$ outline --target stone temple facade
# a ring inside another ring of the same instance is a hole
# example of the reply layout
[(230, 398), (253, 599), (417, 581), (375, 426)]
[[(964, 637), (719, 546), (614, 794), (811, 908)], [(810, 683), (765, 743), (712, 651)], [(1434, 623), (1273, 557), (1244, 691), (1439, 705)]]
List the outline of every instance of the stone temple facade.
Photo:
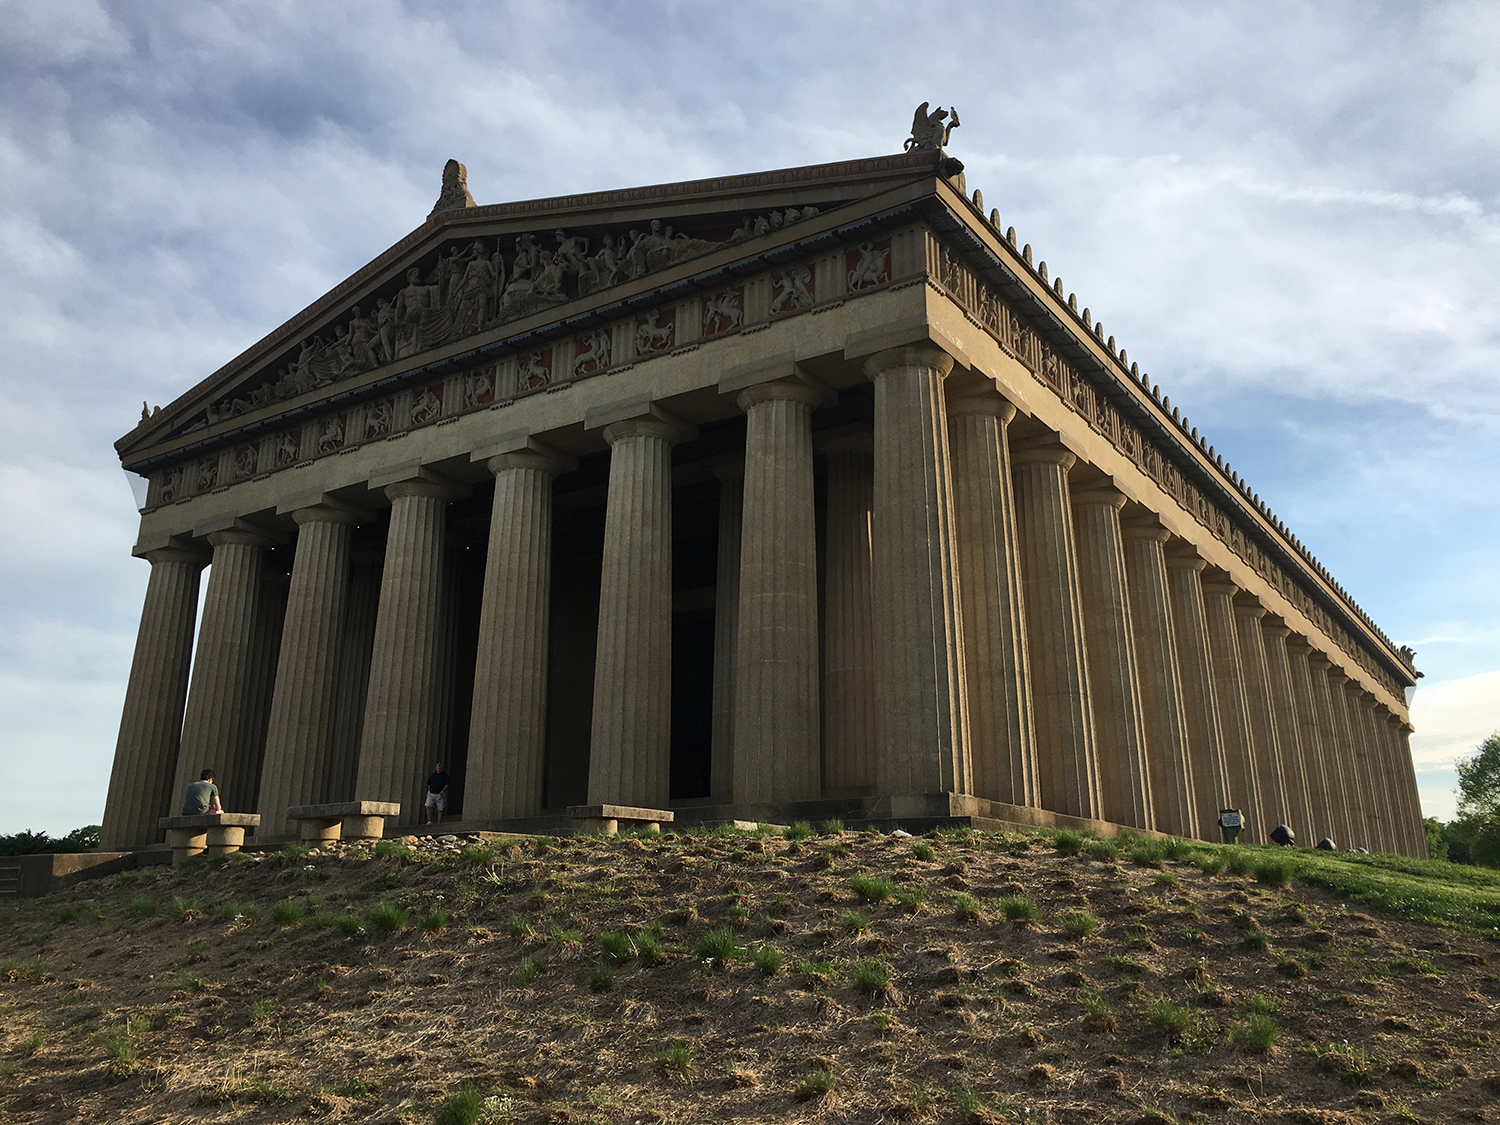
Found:
[(294, 837), (287, 809), (321, 802), (396, 801), (415, 824), (433, 763), (449, 763), (460, 829), (555, 830), (570, 806), (606, 804), (673, 810), (679, 821), (839, 817), (917, 826), (946, 821), (1120, 825), (1217, 840), (1220, 809), (1243, 809), (1252, 841), (1284, 822), (1304, 841), (1426, 854), (1408, 740), (1413, 666), (1079, 304), (965, 187), (962, 167), (928, 135), (900, 155), (660, 186), (478, 207), (455, 161), (426, 223), (116, 443), (124, 466), (150, 481), (135, 552), (151, 569), (103, 821), (105, 848), (151, 847), (189, 780), (214, 767), (227, 810), (260, 814), (259, 840)]

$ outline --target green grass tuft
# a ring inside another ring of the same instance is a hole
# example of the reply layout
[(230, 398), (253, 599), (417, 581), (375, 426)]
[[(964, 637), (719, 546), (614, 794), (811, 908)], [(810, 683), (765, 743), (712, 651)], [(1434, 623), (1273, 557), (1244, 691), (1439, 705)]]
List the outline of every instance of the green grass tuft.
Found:
[(132, 913), (139, 917), (147, 917), (154, 916), (158, 910), (158, 905), (155, 900), (147, 896), (137, 896), (132, 898), (129, 907)]
[(1077, 831), (1064, 829), (1055, 832), (1052, 837), (1052, 844), (1056, 851), (1064, 855), (1077, 855), (1085, 845), (1085, 838)]
[(280, 926), (294, 926), (300, 924), (304, 917), (305, 909), (302, 903), (291, 900), (285, 900), (273, 905), (271, 912), (271, 921)]
[(727, 927), (719, 927), (709, 931), (700, 937), (694, 947), (694, 955), (700, 961), (713, 966), (721, 966), (744, 955), (745, 950), (732, 930)]
[(871, 902), (882, 902), (894, 897), (894, 886), (887, 880), (861, 873), (851, 877), (849, 881), (850, 890), (857, 896)]
[(783, 954), (773, 946), (762, 944), (755, 947), (752, 951), (752, 962), (761, 973), (768, 976), (773, 975), (781, 969), (783, 962)]
[(1152, 1002), (1147, 1011), (1148, 1022), (1152, 1027), (1164, 1030), (1175, 1036), (1185, 1035), (1192, 1031), (1197, 1020), (1192, 1009), (1175, 1003), (1163, 995)]
[(884, 995), (891, 990), (887, 966), (881, 961), (870, 959), (864, 959), (854, 963), (850, 970), (850, 978), (855, 987), (861, 991), (873, 995)]
[(824, 821), (820, 827), (821, 834), (826, 835), (837, 835), (846, 831), (846, 824), (840, 819), (836, 818), (832, 818)]
[(634, 942), (638, 958), (643, 964), (652, 965), (659, 964), (667, 960), (667, 955), (657, 934), (650, 931), (644, 931), (634, 936)]
[(630, 935), (615, 931), (604, 931), (596, 935), (599, 945), (606, 958), (612, 963), (619, 964), (629, 960), (636, 952), (636, 947)]
[(807, 1072), (798, 1084), (794, 1092), (798, 1100), (805, 1101), (825, 1096), (835, 1090), (837, 1083), (834, 1074), (824, 1067), (814, 1067)]
[(1027, 925), (1035, 923), (1038, 919), (1038, 909), (1034, 900), (1025, 896), (1004, 896), (998, 901), (1005, 918), (1010, 921)]
[(1274, 1019), (1268, 1014), (1256, 1012), (1250, 1015), (1244, 1024), (1234, 1028), (1231, 1034), (1231, 1039), (1235, 1044), (1252, 1053), (1265, 1053), (1271, 1050), (1277, 1038), (1278, 1028)]
[(365, 925), (363, 919), (356, 913), (349, 911), (335, 918), (334, 922), (338, 929), (347, 937), (351, 938), (359, 935), (364, 932)]
[(911, 853), (914, 858), (923, 861), (932, 861), (935, 857), (935, 853), (930, 844), (925, 841), (917, 840), (912, 843), (911, 848)]
[(865, 932), (869, 930), (870, 924), (869, 919), (859, 911), (847, 910), (840, 915), (838, 920), (840, 928), (847, 934), (851, 935)]
[(983, 917), (983, 909), (979, 902), (968, 894), (959, 893), (952, 897), (952, 904), (957, 915), (961, 920), (970, 921), (978, 920)]
[(519, 988), (529, 988), (541, 974), (543, 967), (539, 957), (533, 954), (522, 958), (512, 974), (512, 980)]
[(1064, 915), (1058, 920), (1065, 933), (1077, 940), (1083, 940), (1097, 931), (1099, 924), (1097, 919), (1091, 914), (1085, 911), (1075, 911)]
[(479, 1091), (465, 1083), (460, 1089), (445, 1099), (440, 1105), (433, 1117), (434, 1125), (478, 1125), (484, 1106), (483, 1099)]
[(432, 934), (439, 933), (447, 928), (450, 918), (449, 912), (441, 907), (433, 907), (432, 909), (420, 915), (417, 920), (419, 927), (426, 933)]
[(391, 934), (405, 929), (409, 923), (409, 915), (406, 909), (391, 901), (381, 901), (372, 908), (366, 919), (369, 929), (378, 934)]
[(785, 832), (785, 838), (792, 842), (797, 842), (808, 838), (814, 835), (814, 829), (808, 821), (797, 821), (788, 827)]

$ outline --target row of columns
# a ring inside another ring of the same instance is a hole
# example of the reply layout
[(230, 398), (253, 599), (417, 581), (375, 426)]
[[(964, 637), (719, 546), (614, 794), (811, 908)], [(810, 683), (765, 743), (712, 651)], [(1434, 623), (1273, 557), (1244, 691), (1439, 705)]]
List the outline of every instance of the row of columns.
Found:
[[(1424, 844), (1404, 725), (1153, 517), (1126, 513), (1127, 497), (1104, 476), (1085, 477), (1056, 433), (1010, 437), (1015, 410), (989, 379), (954, 370), (947, 353), (926, 344), (885, 351), (865, 361), (875, 394), (873, 434), (841, 434), (823, 444), (828, 481), (821, 644), (811, 418), (830, 392), (796, 370), (733, 390), (748, 422), (744, 466), (722, 466), (712, 788), (722, 804), (776, 806), (830, 794), (902, 799), (951, 792), (1187, 836), (1210, 836), (1218, 808), (1242, 807), (1256, 840), (1282, 820), (1308, 838), (1417, 854)], [(352, 528), (365, 516), (324, 498), (291, 511), (299, 530), (260, 774), (232, 781), (258, 791), (263, 835), (285, 834), (285, 808), (322, 799), (335, 775), (352, 776), (357, 797), (419, 806), (425, 770), (439, 752), (436, 712), (445, 592), (445, 510), (457, 494), (450, 484), (418, 471), (383, 486), (392, 506), (356, 757), (334, 745), (347, 720), (350, 661), (341, 657), (358, 605), (349, 583)], [(104, 826), (116, 846), (153, 840), (156, 816), (202, 761), (248, 764), (254, 652), (267, 612), (257, 579), (270, 538), (239, 526), (208, 537), (214, 553), (190, 690), (183, 696), (202, 556), (178, 547), (155, 551)], [(665, 808), (669, 795), (672, 578), (671, 449), (693, 429), (655, 406), (602, 427), (610, 457), (588, 779), (588, 802)], [(465, 818), (477, 821), (539, 815), (545, 750), (553, 479), (572, 462), (529, 438), (485, 462), (495, 481), (471, 716)]]

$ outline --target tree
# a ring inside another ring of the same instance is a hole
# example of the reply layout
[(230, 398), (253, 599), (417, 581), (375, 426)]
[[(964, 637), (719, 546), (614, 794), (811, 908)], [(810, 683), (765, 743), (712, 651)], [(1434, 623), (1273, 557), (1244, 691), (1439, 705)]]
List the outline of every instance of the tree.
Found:
[(1467, 845), (1470, 860), (1475, 864), (1500, 867), (1500, 730), (1484, 740), (1473, 755), (1458, 762), (1459, 796), (1458, 817), (1451, 826)]
[(1430, 859), (1449, 860), (1449, 844), (1444, 838), (1444, 825), (1434, 817), (1428, 817), (1423, 820)]

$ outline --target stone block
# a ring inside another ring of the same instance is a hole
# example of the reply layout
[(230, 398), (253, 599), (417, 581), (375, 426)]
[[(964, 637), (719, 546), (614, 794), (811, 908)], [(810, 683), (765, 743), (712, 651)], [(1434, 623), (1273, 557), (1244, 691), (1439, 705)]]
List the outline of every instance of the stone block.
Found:
[(567, 815), (577, 821), (577, 831), (581, 834), (597, 833), (612, 835), (617, 833), (622, 824), (628, 829), (641, 828), (654, 832), (660, 832), (662, 823), (672, 823), (675, 815), (672, 811), (610, 804), (568, 806)]
[(258, 827), (261, 817), (257, 814), (231, 813), (192, 815), (160, 818), (157, 824), (166, 831), (166, 840), (173, 853), (173, 865), (178, 866), (188, 858), (205, 853), (212, 856), (227, 855), (242, 849), (246, 828)]
[(288, 819), (299, 823), (300, 839), (305, 841), (375, 840), (383, 837), (385, 819), (399, 816), (401, 806), (398, 802), (350, 801), (291, 807), (288, 811)]

